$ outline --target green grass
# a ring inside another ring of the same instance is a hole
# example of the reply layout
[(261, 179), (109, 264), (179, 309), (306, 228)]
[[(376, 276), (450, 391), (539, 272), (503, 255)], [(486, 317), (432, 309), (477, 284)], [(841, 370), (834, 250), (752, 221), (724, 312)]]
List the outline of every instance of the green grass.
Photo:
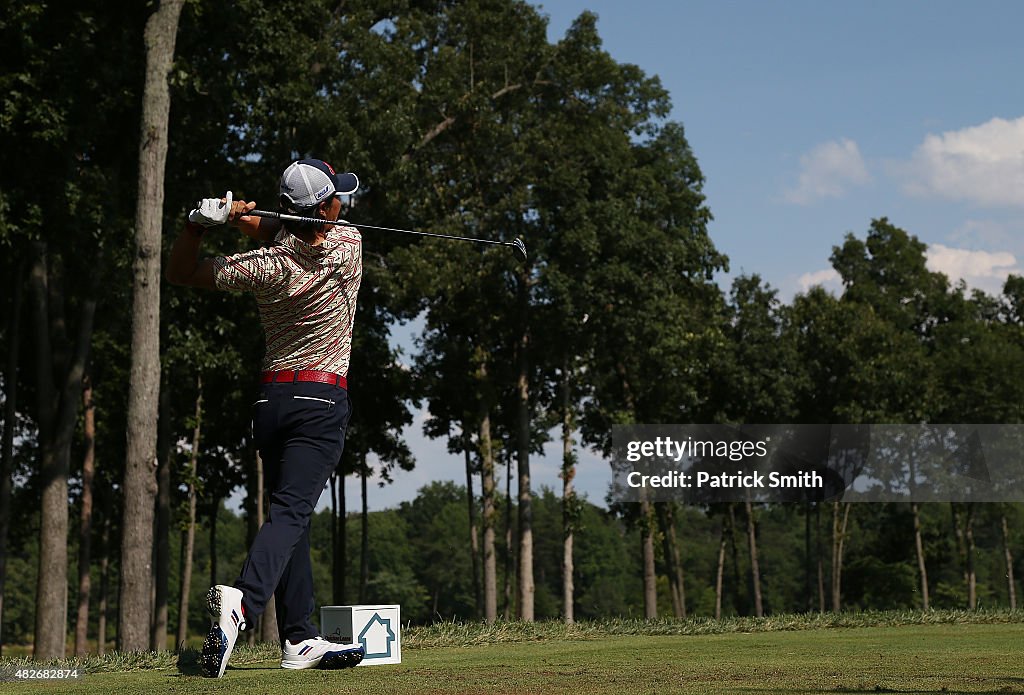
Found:
[[(604, 621), (577, 625), (500, 623), (495, 626), (444, 624), (403, 633), (403, 664), (333, 672), (289, 672), (278, 668), (279, 651), (273, 646), (239, 647), (225, 678), (216, 681), (198, 677), (194, 650), (177, 655), (116, 655), (80, 662), (90, 671), (80, 682), (3, 683), (0, 691), (14, 693), (117, 693), (121, 695), (165, 693), (374, 693), (608, 693), (695, 692), (701, 693), (906, 692), (1024, 692), (1024, 615), (1002, 611), (990, 613), (883, 613), (703, 621)], [(0, 664), (6, 671), (24, 661), (4, 659)], [(75, 665), (71, 660), (50, 665)]]

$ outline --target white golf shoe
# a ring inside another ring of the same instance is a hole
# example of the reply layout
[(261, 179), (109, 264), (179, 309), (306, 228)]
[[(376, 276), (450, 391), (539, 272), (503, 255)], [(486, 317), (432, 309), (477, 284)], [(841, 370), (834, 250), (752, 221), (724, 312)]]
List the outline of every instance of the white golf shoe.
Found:
[(342, 669), (356, 666), (361, 662), (365, 654), (365, 649), (359, 644), (343, 644), (331, 642), (321, 637), (317, 637), (304, 640), (296, 645), (287, 640), (283, 644), (281, 667), (288, 669), (306, 669), (310, 668), (331, 669)]
[(207, 595), (207, 607), (213, 619), (211, 627), (203, 644), (200, 660), (203, 676), (222, 678), (240, 630), (245, 627), (242, 608), (242, 591), (229, 586), (217, 585), (210, 589)]

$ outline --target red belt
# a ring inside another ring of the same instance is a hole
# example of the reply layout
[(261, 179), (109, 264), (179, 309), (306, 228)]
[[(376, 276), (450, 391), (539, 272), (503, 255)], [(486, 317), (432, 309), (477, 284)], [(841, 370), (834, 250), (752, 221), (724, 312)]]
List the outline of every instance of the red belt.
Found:
[(330, 372), (311, 370), (299, 370), (297, 371), (263, 371), (261, 377), (261, 383), (319, 382), (334, 385), (347, 390), (347, 378), (342, 375)]

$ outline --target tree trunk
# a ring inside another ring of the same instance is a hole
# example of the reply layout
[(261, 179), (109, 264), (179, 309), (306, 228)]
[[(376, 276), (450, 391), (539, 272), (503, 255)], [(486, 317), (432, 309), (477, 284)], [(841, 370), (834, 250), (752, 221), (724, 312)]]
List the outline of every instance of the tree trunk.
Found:
[(678, 542), (674, 519), (671, 505), (669, 511), (669, 532), (671, 540), (670, 544), (672, 549), (677, 575), (677, 584), (678, 588), (680, 609), (678, 617), (685, 619), (688, 617), (686, 601), (685, 574)]
[[(643, 593), (645, 618), (657, 618), (657, 592), (653, 530), (654, 523), (649, 502), (644, 495), (640, 503), (640, 522), (642, 550)], [(630, 422), (635, 422), (636, 414), (636, 402), (625, 365), (622, 361), (617, 361), (616, 368), (622, 388), (624, 404), (628, 413)]]
[(110, 520), (105, 517), (101, 539), (102, 556), (100, 560), (100, 587), (98, 604), (97, 639), (97, 654), (102, 657), (105, 653), (106, 645), (109, 584), (109, 562), (110, 554), (109, 531)]
[(218, 584), (218, 544), (217, 540), (218, 522), (218, 515), (220, 504), (220, 498), (215, 495), (211, 495), (209, 502), (209, 578), (209, 585), (212, 586)]
[(179, 650), (185, 647), (188, 636), (188, 624), (189, 602), (192, 575), (197, 509), (197, 497), (196, 486), (199, 451), (201, 440), (203, 409), (202, 377), (198, 374), (196, 385), (197, 391), (193, 427), (192, 446), (190, 456), (188, 486), (188, 518), (182, 546), (182, 554), (178, 622), (176, 643)]
[(851, 505), (849, 502), (842, 504), (843, 512), (840, 516), (841, 503), (837, 500), (833, 503), (832, 566), (831, 586), (832, 600), (832, 611), (837, 613), (841, 611), (841, 584), (845, 542)]
[(567, 357), (563, 359), (562, 399), (562, 432), (563, 456), (561, 476), (563, 481), (562, 509), (563, 523), (563, 558), (562, 565), (563, 611), (564, 621), (568, 624), (574, 623), (574, 563), (573, 552), (575, 527), (578, 521), (578, 505), (574, 485), (574, 479), (576, 471), (576, 457), (574, 452), (572, 435), (574, 427), (571, 397), (571, 373), (569, 367), (569, 361)]
[(967, 557), (966, 558), (966, 568), (968, 579), (968, 601), (969, 609), (973, 611), (977, 609), (977, 577), (975, 565), (976, 544), (973, 531), (974, 511), (974, 504), (969, 501), (966, 505), (966, 526), (965, 530)]
[(737, 614), (746, 615), (746, 606), (741, 605), (740, 586), (740, 568), (738, 548), (736, 540), (736, 528), (735, 511), (736, 503), (730, 502), (727, 507), (728, 511), (728, 520), (729, 542), (732, 559), (732, 572), (733, 606)]
[(483, 613), (482, 602), (480, 572), (479, 543), (476, 513), (475, 497), (473, 487), (473, 472), (471, 452), (471, 439), (466, 428), (466, 423), (463, 423), (463, 449), (464, 449), (467, 492), (468, 517), (470, 533), (470, 547), (472, 566), (473, 593), (476, 612), (478, 616)]
[(951, 516), (953, 523), (954, 535), (956, 539), (958, 554), (962, 570), (962, 578), (966, 589), (969, 583), (969, 574), (967, 570), (967, 557), (966, 542), (962, 520), (962, 514), (956, 502), (950, 502)]
[(967, 502), (960, 507), (955, 503), (951, 503), (952, 516), (960, 555), (963, 566), (963, 577), (968, 596), (968, 608), (976, 611), (977, 603), (977, 582), (974, 558), (976, 549), (973, 531), (973, 503)]
[[(68, 478), (71, 445), (80, 402), (82, 383), (91, 337), (96, 304), (91, 292), (79, 308), (79, 326), (72, 353), (68, 352), (63, 313), (64, 296), (59, 267), (51, 277), (44, 249), (38, 245), (30, 280), (33, 291), (36, 324), (37, 390), (39, 418), (41, 501), (39, 558), (36, 602), (34, 659), (41, 660), (65, 657), (67, 629), (68, 501)], [(58, 386), (54, 378), (55, 368), (63, 382)]]
[(96, 429), (92, 382), (87, 372), (83, 380), (83, 388), (82, 397), (84, 413), (83, 429), (85, 449), (82, 468), (82, 489), (79, 536), (78, 589), (78, 601), (75, 638), (75, 656), (85, 656), (88, 652), (88, 631), (91, 585), (91, 543), (93, 512), (93, 487), (95, 472), (95, 443)]
[[(254, 446), (246, 449), (246, 459), (251, 462), (245, 482), (246, 496), (243, 505), (246, 521), (246, 549), (251, 548), (261, 525), (262, 486), (263, 486), (261, 467), (262, 463), (258, 450)], [(249, 620), (244, 636), (246, 644), (254, 645), (259, 641), (259, 637), (262, 633), (262, 616)]]
[(361, 533), (360, 564), (359, 603), (366, 603), (369, 571), (369, 543), (368, 510), (367, 480), (368, 475), (364, 455), (361, 461)]
[(337, 554), (338, 544), (338, 507), (337, 486), (338, 478), (337, 471), (330, 476), (328, 484), (330, 489), (331, 503), (331, 522), (330, 522), (332, 582), (332, 600), (335, 605), (341, 605), (339, 586), (341, 578), (338, 572), (339, 563)]
[[(118, 643), (120, 643), (120, 625), (119, 621), (115, 621), (115, 631), (114, 640), (115, 648)], [(120, 600), (120, 589), (121, 585), (118, 581), (117, 587), (115, 591), (115, 597), (114, 602), (115, 606), (119, 606)]]
[(1006, 575), (1008, 583), (1008, 592), (1010, 607), (1011, 610), (1016, 610), (1017, 606), (1014, 571), (1014, 561), (1011, 549), (1010, 537), (1005, 510), (1000, 516), (1000, 522), (1002, 534), (1003, 546), (1006, 569)]
[(276, 643), (281, 644), (282, 642), (279, 632), (276, 611), (276, 598), (272, 594), (262, 615), (261, 614), (260, 635), (260, 640), (264, 642)]
[(816, 543), (817, 567), (818, 610), (820, 614), (824, 614), (826, 609), (826, 598), (823, 547), (821, 537), (821, 521), (820, 517), (821, 503), (819, 500), (815, 505)]
[(919, 574), (923, 610), (928, 611), (930, 608), (927, 573), (921, 528), (919, 507), (916, 502), (911, 504), (913, 518), (915, 545)]
[(673, 615), (677, 618), (686, 618), (685, 595), (685, 588), (684, 579), (677, 539), (672, 502), (657, 502), (655, 507), (663, 540), (663, 548), (673, 606)]
[(336, 551), (336, 572), (339, 576), (338, 587), (338, 597), (339, 605), (343, 605), (345, 601), (347, 585), (346, 580), (348, 574), (347, 559), (347, 511), (345, 481), (346, 476), (342, 466), (339, 461), (339, 471), (337, 483), (338, 489), (339, 516), (338, 521), (338, 547)]
[[(275, 642), (280, 643), (280, 639), (276, 614), (276, 603), (275, 598), (272, 594), (260, 618), (260, 640), (264, 642)], [(261, 457), (257, 451), (256, 456), (257, 496), (256, 501), (257, 524), (259, 529), (265, 523), (268, 493), (266, 490), (264, 468), (264, 464)]]
[(123, 512), (118, 647), (120, 651), (143, 651), (148, 646), (150, 621), (149, 587), (151, 572), (154, 500), (158, 490), (154, 476), (160, 377), (159, 335), (161, 234), (169, 107), (168, 75), (172, 65), (177, 29), (183, 0), (160, 0), (160, 4), (147, 21), (145, 29), (146, 64), (139, 151), (139, 182), (136, 213), (136, 240), (133, 268), (133, 289), (131, 359), (128, 402), (126, 459), (123, 490), (124, 502)]
[(644, 497), (640, 503), (640, 515), (643, 569), (643, 595), (644, 615), (646, 619), (653, 619), (658, 617), (657, 602), (657, 578), (655, 564), (654, 533), (654, 521), (649, 501)]
[(3, 610), (6, 580), (7, 549), (9, 534), (15, 433), (17, 417), (17, 397), (19, 353), (21, 338), (21, 315), (23, 296), (23, 280), (25, 263), (21, 260), (13, 277), (12, 304), (6, 331), (8, 339), (8, 351), (4, 374), (5, 401), (4, 406), (4, 427), (2, 441), (0, 448), (0, 654), (2, 654), (3, 638)]
[(520, 278), (519, 287), (519, 305), (522, 316), (522, 332), (518, 344), (517, 416), (518, 514), (519, 555), (518, 572), (518, 618), (528, 623), (534, 621), (534, 604), (535, 592), (533, 558), (532, 509), (532, 497), (529, 452), (530, 438), (529, 377), (529, 362), (528, 353), (530, 334), (527, 325), (528, 293), (528, 278), (524, 272)]
[(151, 649), (155, 651), (166, 651), (169, 621), (168, 614), (170, 559), (171, 471), (174, 459), (173, 454), (169, 389), (162, 389), (160, 395), (160, 411), (158, 449), (159, 468), (157, 474), (158, 490), (156, 512), (153, 585), (154, 583), (154, 609), (150, 643)]
[[(496, 508), (495, 503), (496, 482), (495, 477), (495, 464), (492, 446), (490, 424), (490, 413), (487, 401), (483, 398), (480, 408), (480, 419), (478, 440), (481, 469), (482, 520), (483, 532), (483, 613), (485, 621), (490, 625), (497, 619), (497, 577), (495, 539)], [(487, 375), (487, 363), (482, 361), (478, 371), (478, 376), (486, 389)]]
[(804, 590), (806, 603), (805, 610), (811, 613), (813, 604), (812, 579), (812, 564), (811, 525), (811, 502), (805, 499), (804, 506), (804, 515), (805, 519), (804, 530)]
[(720, 538), (716, 576), (716, 590), (715, 619), (720, 621), (722, 614), (723, 582), (726, 553), (726, 524), (723, 518), (720, 534)]
[(745, 502), (745, 508), (747, 520), (747, 530), (750, 561), (750, 570), (754, 604), (754, 613), (757, 618), (764, 617), (757, 545), (757, 536), (752, 503), (748, 497)]
[(512, 520), (512, 499), (511, 495), (512, 459), (507, 456), (506, 461), (507, 472), (506, 482), (505, 544), (504, 572), (504, 617), (506, 621), (511, 619), (513, 609), (512, 588), (513, 577), (515, 573), (514, 534)]

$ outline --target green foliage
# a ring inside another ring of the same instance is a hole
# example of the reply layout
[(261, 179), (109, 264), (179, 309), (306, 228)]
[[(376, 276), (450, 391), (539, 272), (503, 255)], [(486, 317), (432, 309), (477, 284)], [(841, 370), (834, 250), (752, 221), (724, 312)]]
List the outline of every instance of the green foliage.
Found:
[(31, 553), (21, 553), (13, 554), (8, 557), (7, 578), (4, 589), (4, 609), (3, 636), (5, 644), (20, 644), (28, 642), (34, 629), (35, 613), (35, 597), (38, 564), (37, 547), (34, 543), (30, 548)]

